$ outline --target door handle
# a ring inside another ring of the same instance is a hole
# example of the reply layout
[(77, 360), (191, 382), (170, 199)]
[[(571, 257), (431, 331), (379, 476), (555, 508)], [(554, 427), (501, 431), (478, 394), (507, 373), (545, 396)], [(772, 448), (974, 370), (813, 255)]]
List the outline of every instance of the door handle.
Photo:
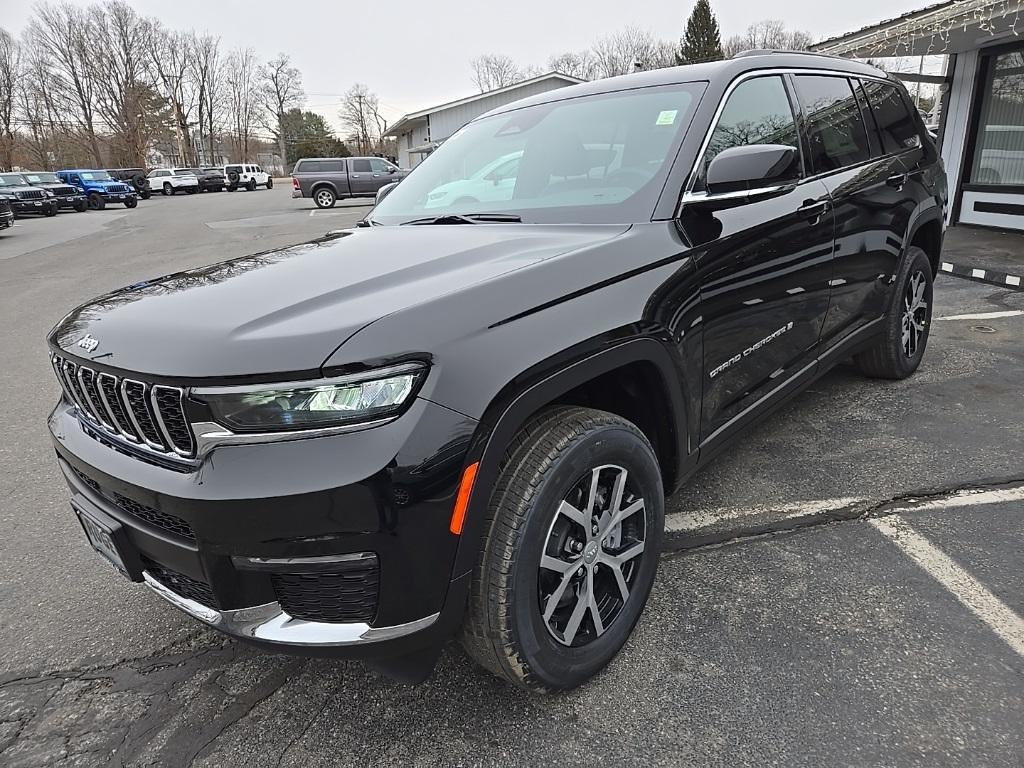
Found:
[(351, 177), (354, 178), (360, 178), (360, 175), (358, 174), (352, 174)]
[(822, 215), (828, 210), (829, 204), (826, 200), (817, 201), (811, 200), (806, 200), (802, 206), (796, 211), (813, 225), (819, 222)]
[(902, 173), (900, 174), (894, 174), (886, 179), (886, 184), (898, 191), (902, 190), (908, 179), (908, 173)]

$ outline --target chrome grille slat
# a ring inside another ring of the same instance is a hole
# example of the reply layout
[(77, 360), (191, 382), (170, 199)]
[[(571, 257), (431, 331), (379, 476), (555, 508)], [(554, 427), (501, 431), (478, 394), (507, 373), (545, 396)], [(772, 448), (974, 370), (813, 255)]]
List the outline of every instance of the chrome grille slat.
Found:
[(51, 364), (61, 386), (65, 398), (94, 429), (135, 446), (137, 450), (144, 450), (172, 457), (191, 459), (195, 457), (196, 443), (184, 410), (185, 389), (164, 385), (152, 385), (143, 381), (98, 372), (87, 366), (81, 366), (56, 354), (51, 356)]

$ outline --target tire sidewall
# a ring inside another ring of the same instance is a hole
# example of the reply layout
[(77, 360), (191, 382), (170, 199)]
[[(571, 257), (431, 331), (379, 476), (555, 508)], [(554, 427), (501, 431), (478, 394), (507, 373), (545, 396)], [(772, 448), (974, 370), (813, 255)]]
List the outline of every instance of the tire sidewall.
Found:
[[(926, 350), (929, 337), (933, 304), (933, 279), (930, 262), (926, 254), (919, 248), (913, 246), (908, 249), (906, 257), (900, 271), (887, 323), (887, 336), (890, 346), (890, 354), (902, 377), (911, 375), (919, 366)], [(912, 275), (919, 271), (924, 275), (926, 283), (925, 296), (928, 305), (924, 336), (919, 342), (915, 355), (907, 358), (902, 345), (902, 318), (904, 310), (904, 297)]]
[[(546, 476), (530, 502), (530, 509), (517, 547), (516, 564), (510, 583), (513, 595), (512, 629), (524, 656), (532, 671), (544, 685), (556, 688), (572, 687), (590, 678), (612, 659), (628, 638), (641, 614), (656, 573), (663, 525), (664, 499), (661, 479), (653, 451), (635, 434), (622, 426), (605, 426), (590, 433), (560, 458), (552, 472)], [(541, 615), (537, 591), (539, 562), (557, 506), (573, 485), (593, 468), (605, 464), (616, 464), (625, 468), (639, 488), (645, 501), (645, 551), (629, 600), (604, 634), (585, 646), (569, 649), (551, 636)]]

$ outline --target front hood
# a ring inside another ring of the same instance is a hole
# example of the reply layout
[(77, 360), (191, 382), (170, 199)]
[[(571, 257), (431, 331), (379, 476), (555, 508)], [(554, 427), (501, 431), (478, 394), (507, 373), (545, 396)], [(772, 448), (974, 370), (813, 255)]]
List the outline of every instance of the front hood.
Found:
[[(276, 374), (315, 374), (333, 351), (359, 330), (379, 318), (427, 301), (443, 300), (469, 286), (519, 268), (614, 237), (626, 228), (622, 225), (581, 226), (480, 224), (376, 227), (346, 231), (328, 239), (228, 261), (137, 284), (102, 297), (71, 312), (52, 330), (49, 343), (72, 355), (123, 370), (175, 380), (248, 377), (272, 380)], [(87, 334), (99, 343), (89, 354), (77, 343)]]

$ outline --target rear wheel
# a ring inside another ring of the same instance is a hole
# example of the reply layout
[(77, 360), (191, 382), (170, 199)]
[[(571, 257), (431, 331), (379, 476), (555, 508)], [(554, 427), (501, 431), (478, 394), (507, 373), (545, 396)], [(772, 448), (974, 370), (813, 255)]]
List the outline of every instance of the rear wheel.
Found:
[(656, 573), (665, 506), (658, 462), (648, 440), (635, 425), (611, 413), (576, 407), (556, 407), (538, 414), (518, 433), (503, 462), (488, 506), (485, 541), (473, 573), (469, 608), (461, 639), (470, 657), (495, 674), (527, 689), (552, 690), (574, 687), (586, 681), (608, 663), (627, 640), (644, 607)]
[(255, 180), (256, 179), (250, 179), (247, 184), (246, 187), (248, 191), (255, 191), (257, 186)]
[(891, 379), (903, 379), (914, 373), (922, 360), (927, 344), (932, 310), (933, 280), (931, 264), (926, 254), (920, 248), (910, 246), (897, 277), (891, 306), (884, 322), (884, 332), (877, 345), (855, 356), (854, 361), (862, 372), (871, 377)]
[(273, 179), (268, 177), (267, 184), (266, 182), (266, 187), (268, 190), (273, 188)]
[(314, 191), (313, 196), (315, 204), (320, 208), (332, 208), (335, 204), (336, 200), (336, 196), (330, 188), (322, 187)]
[(90, 210), (103, 210), (105, 207), (105, 201), (99, 193), (94, 191), (89, 193), (87, 199), (87, 203)]

